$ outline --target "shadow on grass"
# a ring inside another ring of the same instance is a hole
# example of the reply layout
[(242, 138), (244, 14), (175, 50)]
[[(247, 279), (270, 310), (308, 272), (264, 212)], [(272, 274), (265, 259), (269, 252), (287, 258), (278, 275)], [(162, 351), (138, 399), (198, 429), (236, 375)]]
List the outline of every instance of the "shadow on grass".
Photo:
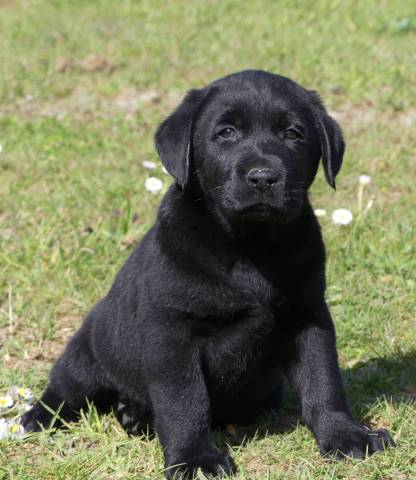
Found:
[[(351, 367), (341, 369), (347, 393), (348, 402), (353, 415), (356, 419), (365, 424), (373, 405), (386, 401), (394, 405), (405, 403), (414, 403), (416, 399), (416, 350), (392, 357), (373, 358), (363, 362), (359, 362)], [(294, 430), (300, 421), (300, 414), (299, 405), (293, 393), (285, 386), (283, 405), (278, 412), (268, 412), (260, 415), (255, 423), (243, 426), (231, 426), (216, 434), (217, 443), (222, 447), (226, 443), (232, 446), (244, 445), (255, 438), (262, 438), (272, 435), (288, 433)]]
[(343, 377), (347, 392), (349, 402), (352, 411), (360, 420), (365, 420), (368, 411), (368, 407), (382, 401), (386, 400), (394, 405), (402, 403), (411, 403), (416, 401), (416, 349), (404, 354), (398, 354), (392, 357), (382, 357), (369, 359), (368, 361), (358, 363), (351, 367), (343, 370)]

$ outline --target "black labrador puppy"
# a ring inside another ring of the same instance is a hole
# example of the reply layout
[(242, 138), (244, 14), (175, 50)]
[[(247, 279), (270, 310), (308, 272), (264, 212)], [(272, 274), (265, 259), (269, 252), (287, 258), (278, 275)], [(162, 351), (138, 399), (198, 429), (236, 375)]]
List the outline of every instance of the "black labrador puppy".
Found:
[(212, 435), (212, 426), (250, 421), (261, 408), (277, 407), (284, 376), (290, 382), (301, 402), (302, 419), (312, 431), (323, 454), (347, 455), (360, 458), (394, 444), (386, 430), (369, 430), (353, 419), (348, 409), (338, 364), (333, 323), (325, 301), (325, 252), (320, 230), (307, 196), (322, 157), (326, 179), (333, 188), (343, 159), (344, 143), (339, 125), (328, 115), (317, 94), (284, 77), (260, 71), (245, 71), (217, 80), (205, 88), (189, 92), (174, 113), (163, 122), (156, 133), (156, 145), (163, 164), (176, 180), (164, 197), (155, 223), (121, 270), (107, 296), (94, 307), (53, 368), (49, 384), (40, 401), (21, 419), (26, 432), (48, 427), (52, 415), (49, 409), (60, 409), (61, 418), (71, 421), (88, 400), (101, 404), (113, 405), (123, 426), (132, 433), (154, 428), (164, 449), (168, 478), (191, 478), (199, 468), (207, 474), (231, 473), (236, 469), (230, 457), (216, 449)]

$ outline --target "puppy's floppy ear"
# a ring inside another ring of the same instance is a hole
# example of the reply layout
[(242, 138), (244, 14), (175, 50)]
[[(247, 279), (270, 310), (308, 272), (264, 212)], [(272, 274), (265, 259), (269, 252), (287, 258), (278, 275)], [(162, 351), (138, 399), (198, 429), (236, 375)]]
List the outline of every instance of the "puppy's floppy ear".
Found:
[(192, 139), (193, 121), (198, 110), (205, 96), (205, 90), (199, 90), (193, 89), (184, 98), (182, 102), (175, 110), (159, 127), (156, 133), (155, 140), (157, 150), (163, 164), (167, 170), (175, 179), (183, 190), (188, 182), (192, 145)]
[(320, 141), (322, 160), (326, 179), (328, 183), (332, 188), (336, 189), (335, 178), (341, 167), (345, 149), (345, 145), (341, 129), (337, 122), (329, 116), (317, 92), (313, 91), (309, 91), (312, 101), (312, 109), (316, 127)]

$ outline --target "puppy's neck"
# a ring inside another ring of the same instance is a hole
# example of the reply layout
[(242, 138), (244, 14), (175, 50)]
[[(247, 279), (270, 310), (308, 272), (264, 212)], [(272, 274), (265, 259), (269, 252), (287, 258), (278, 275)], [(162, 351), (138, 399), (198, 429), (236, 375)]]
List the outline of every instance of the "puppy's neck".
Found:
[(258, 222), (236, 221), (230, 222), (230, 227), (237, 241), (242, 244), (255, 242), (258, 245), (262, 244), (271, 245), (276, 245), (295, 240), (295, 237), (299, 237), (308, 224), (308, 204), (304, 208), (295, 218), (285, 219), (281, 219), (271, 222)]
[(238, 219), (231, 220), (225, 217), (221, 211), (211, 202), (205, 198), (201, 198), (196, 203), (192, 196), (187, 196), (190, 203), (201, 220), (205, 218), (204, 222), (211, 225), (211, 231), (216, 230), (219, 235), (224, 237), (224, 241), (229, 242), (230, 240), (242, 244), (255, 242), (258, 245), (275, 245), (295, 240), (295, 237), (302, 237), (308, 227), (310, 217), (314, 217), (312, 208), (308, 200), (306, 200), (303, 208), (296, 217), (290, 218), (283, 218), (273, 221), (257, 222), (259, 221), (246, 221)]

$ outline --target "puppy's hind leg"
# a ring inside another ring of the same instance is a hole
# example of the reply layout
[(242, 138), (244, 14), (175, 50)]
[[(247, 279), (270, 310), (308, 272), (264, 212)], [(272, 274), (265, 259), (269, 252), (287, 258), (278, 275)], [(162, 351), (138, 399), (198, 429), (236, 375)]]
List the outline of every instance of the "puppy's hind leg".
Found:
[(59, 416), (54, 425), (56, 427), (62, 427), (61, 418), (65, 423), (79, 419), (79, 410), (87, 405), (87, 400), (92, 402), (96, 399), (101, 405), (116, 398), (106, 381), (101, 369), (93, 357), (89, 343), (89, 326), (87, 321), (70, 341), (61, 357), (57, 361), (52, 370), (49, 383), (40, 400), (22, 417), (20, 422), (26, 432), (40, 431), (42, 427), (49, 428), (54, 416), (54, 412), (58, 412)]

